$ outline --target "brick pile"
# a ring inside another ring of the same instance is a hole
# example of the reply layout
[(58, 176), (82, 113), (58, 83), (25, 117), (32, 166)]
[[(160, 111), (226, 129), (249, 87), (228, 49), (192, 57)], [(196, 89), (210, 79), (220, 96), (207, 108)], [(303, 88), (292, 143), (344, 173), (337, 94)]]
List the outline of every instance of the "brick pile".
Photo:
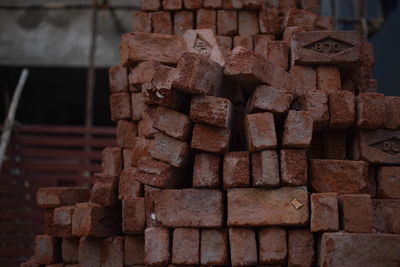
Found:
[(134, 14), (134, 32), (123, 35), (121, 43), (121, 65), (110, 68), (110, 103), (112, 119), (117, 125), (117, 146), (103, 150), (103, 173), (94, 174), (93, 188), (42, 188), (37, 195), (37, 202), (46, 209), (45, 234), (36, 237), (34, 258), (22, 266), (214, 266), (398, 266), (400, 262), (400, 98), (385, 96), (376, 92), (376, 81), (372, 79), (373, 51), (357, 32), (334, 31), (331, 18), (322, 17), (289, 4), (296, 1), (281, 1), (278, 7), (264, 6), (264, 1), (161, 1), (142, 1), (142, 11)]

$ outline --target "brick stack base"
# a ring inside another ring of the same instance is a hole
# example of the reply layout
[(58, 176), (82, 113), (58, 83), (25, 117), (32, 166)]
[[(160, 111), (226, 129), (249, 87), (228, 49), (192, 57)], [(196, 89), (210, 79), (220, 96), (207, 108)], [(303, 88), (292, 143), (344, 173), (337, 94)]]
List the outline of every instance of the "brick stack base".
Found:
[[(385, 96), (376, 92), (376, 83), (371, 76), (373, 57), (371, 47), (355, 32), (325, 30), (325, 23), (332, 20), (301, 9), (285, 9), (293, 1), (282, 1), (279, 7), (264, 6), (262, 1), (182, 1), (146, 1), (141, 4), (145, 11), (134, 14), (134, 29), (142, 31), (124, 34), (121, 43), (121, 65), (110, 68), (110, 102), (112, 119), (117, 125), (117, 146), (103, 150), (103, 172), (94, 175), (93, 188), (42, 188), (37, 195), (37, 202), (46, 209), (45, 233), (36, 237), (35, 254), (31, 260), (21, 266), (215, 266), (400, 266), (400, 98)], [(251, 35), (257, 46), (237, 46), (231, 51), (231, 44), (226, 46), (220, 41), (227, 39), (227, 45), (238, 32), (237, 40)], [(194, 16), (196, 24), (209, 29), (191, 30)]]

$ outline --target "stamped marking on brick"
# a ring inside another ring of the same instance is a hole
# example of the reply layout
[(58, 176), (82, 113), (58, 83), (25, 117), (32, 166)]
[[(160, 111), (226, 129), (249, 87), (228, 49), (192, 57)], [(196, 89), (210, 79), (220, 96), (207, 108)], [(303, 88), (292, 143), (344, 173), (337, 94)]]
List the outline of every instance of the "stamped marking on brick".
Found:
[(302, 206), (303, 208), (303, 203), (302, 203), (298, 200), (295, 198), (289, 203), (291, 203), (293, 207), (297, 210), (301, 208)]
[(396, 156), (399, 154), (400, 154), (400, 139), (396, 137), (392, 137), (392, 138), (374, 143), (370, 144), (369, 146), (373, 147), (380, 150), (381, 151), (391, 155)]
[(194, 42), (194, 47), (193, 47), (196, 51), (205, 56), (210, 56), (212, 47), (211, 46), (211, 45), (207, 43), (204, 39), (201, 38), (199, 34), (197, 34), (196, 37), (195, 44)]
[(327, 37), (307, 45), (303, 48), (309, 49), (316, 52), (332, 55), (343, 51), (352, 47), (354, 46), (352, 45), (347, 43), (333, 38)]

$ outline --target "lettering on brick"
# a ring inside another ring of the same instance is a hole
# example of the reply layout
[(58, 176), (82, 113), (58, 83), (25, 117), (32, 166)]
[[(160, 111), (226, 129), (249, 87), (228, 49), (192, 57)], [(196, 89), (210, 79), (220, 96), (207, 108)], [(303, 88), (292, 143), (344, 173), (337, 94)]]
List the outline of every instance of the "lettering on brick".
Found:
[(197, 34), (196, 37), (195, 43), (193, 48), (199, 53), (205, 56), (207, 56), (209, 57), (211, 53), (211, 45), (209, 44)]
[(347, 43), (333, 38), (327, 37), (310, 44), (304, 46), (304, 48), (309, 49), (316, 52), (332, 55), (343, 51), (352, 47), (354, 46), (352, 45)]
[(376, 143), (371, 144), (370, 146), (380, 150), (381, 151), (394, 156), (398, 155), (400, 152), (400, 139), (396, 137), (392, 137), (392, 138), (386, 140), (380, 141)]

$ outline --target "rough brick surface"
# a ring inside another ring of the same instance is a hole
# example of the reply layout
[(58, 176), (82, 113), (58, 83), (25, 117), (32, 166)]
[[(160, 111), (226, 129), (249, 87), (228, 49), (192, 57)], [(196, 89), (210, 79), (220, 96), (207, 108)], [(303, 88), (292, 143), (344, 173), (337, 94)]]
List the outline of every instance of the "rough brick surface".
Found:
[(252, 179), (253, 187), (278, 187), (280, 184), (279, 165), (278, 156), (275, 150), (266, 150), (250, 154), (251, 155)]
[(135, 144), (135, 138), (137, 135), (137, 123), (131, 121), (119, 120), (117, 124), (117, 128), (116, 139), (119, 146), (125, 148), (133, 148)]
[(222, 4), (223, 0), (204, 0), (203, 5), (206, 8), (214, 9), (218, 9), (222, 8)]
[(199, 229), (183, 228), (175, 228), (173, 232), (172, 258), (172, 263), (175, 264), (187, 265), (190, 264), (199, 264), (200, 258), (200, 233)]
[(123, 257), (123, 249), (125, 237), (121, 236), (116, 236), (114, 237), (110, 237), (106, 239), (103, 240), (101, 246), (101, 266), (108, 267), (122, 267), (124, 266)]
[(141, 187), (140, 183), (136, 180), (138, 171), (137, 168), (131, 168), (133, 167), (125, 169), (121, 172), (118, 187), (118, 198), (121, 200), (125, 198), (128, 198), (139, 197), (141, 193)]
[(360, 93), (356, 98), (357, 102), (356, 107), (357, 107), (356, 118), (356, 124), (358, 128), (363, 129), (371, 129), (380, 128), (385, 126), (385, 120), (382, 118), (386, 118), (386, 104), (385, 95), (378, 93)]
[(202, 8), (203, 4), (203, 0), (183, 0), (184, 6), (187, 9), (198, 9)]
[(144, 230), (146, 225), (145, 206), (145, 202), (144, 198), (127, 198), (122, 201), (122, 229), (124, 233), (129, 234), (135, 234), (142, 233)]
[(122, 153), (120, 148), (118, 147), (106, 147), (102, 152), (102, 173), (107, 175), (114, 176), (118, 176), (122, 169)]
[(137, 121), (141, 120), (144, 116), (145, 106), (145, 102), (143, 94), (140, 92), (132, 92), (130, 96), (130, 98), (132, 109), (131, 118), (133, 121)]
[(58, 262), (61, 258), (61, 244), (60, 239), (53, 236), (45, 235), (38, 235), (35, 237), (34, 256), (34, 262), (37, 264), (50, 264)]
[(207, 124), (213, 126), (227, 128), (232, 125), (233, 113), (234, 108), (231, 102), (227, 99), (219, 97), (207, 96), (197, 96), (192, 98), (190, 109), (190, 119), (196, 123), (200, 123)]
[(233, 38), (234, 45), (232, 46), (236, 47), (240, 46), (245, 48), (249, 50), (253, 50), (254, 45), (253, 42), (253, 37), (249, 35), (238, 35)]
[(128, 91), (128, 76), (127, 69), (121, 66), (114, 66), (109, 69), (109, 82), (110, 92), (113, 93), (124, 92)]
[(142, 264), (144, 264), (144, 235), (129, 235), (125, 237), (124, 248), (124, 264), (127, 266)]
[(152, 197), (154, 204), (154, 219), (167, 227), (200, 227), (204, 228), (211, 227), (221, 227), (223, 223), (223, 211), (222, 192), (210, 189), (184, 189), (182, 190), (161, 190), (152, 192)]
[(310, 198), (311, 206), (311, 211), (310, 226), (311, 232), (318, 232), (339, 231), (339, 213), (337, 193), (313, 193)]
[(231, 262), (233, 266), (240, 266), (257, 265), (257, 251), (256, 236), (254, 230), (249, 228), (230, 228), (229, 231), (230, 253), (231, 258)]
[(306, 187), (282, 187), (282, 188), (270, 190), (259, 188), (248, 188), (232, 189), (228, 190), (228, 226), (258, 226), (281, 225), (303, 225), (307, 223), (308, 219), (308, 195)]
[(163, 0), (163, 8), (166, 10), (178, 10), (182, 9), (182, 0)]
[(238, 31), (239, 35), (256, 35), (259, 33), (258, 14), (257, 12), (253, 11), (239, 11), (238, 14)]
[(224, 58), (226, 59), (226, 58), (230, 52), (232, 48), (232, 38), (228, 36), (223, 36), (221, 35), (216, 37), (218, 45), (219, 45), (221, 52), (222, 53)]
[(210, 153), (197, 153), (194, 160), (193, 175), (193, 184), (192, 182), (194, 188), (218, 188), (221, 184), (220, 174), (221, 172), (221, 156)]
[(391, 129), (400, 129), (400, 97), (385, 96), (386, 108), (386, 128)]
[(101, 266), (101, 239), (93, 238), (88, 238), (84, 237), (80, 239), (79, 244), (79, 253), (78, 251), (79, 265), (80, 267)]
[(62, 254), (62, 258), (63, 262), (68, 263), (77, 263), (78, 261), (79, 240), (78, 238), (77, 238), (64, 238), (63, 237), (61, 246)]
[(174, 34), (180, 36), (181, 36), (188, 30), (193, 29), (193, 12), (187, 11), (178, 11), (175, 13), (174, 20)]
[(306, 148), (310, 145), (312, 137), (313, 127), (313, 120), (310, 112), (306, 111), (296, 111), (292, 110), (288, 112), (288, 114), (284, 126), (284, 131), (283, 135), (282, 146), (288, 148)]
[(287, 254), (287, 243), (286, 239), (287, 237), (286, 230), (282, 228), (276, 227), (269, 228), (262, 228), (259, 232), (259, 262), (262, 264), (281, 264), (285, 261)]
[(231, 133), (229, 129), (212, 127), (200, 124), (195, 124), (193, 134), (191, 145), (192, 150), (193, 149), (221, 154), (225, 153), (229, 149), (230, 139)]
[(327, 93), (323, 91), (318, 90), (316, 91), (309, 91), (305, 92), (304, 109), (309, 112), (313, 120), (313, 131), (319, 131), (323, 129), (328, 125), (329, 121), (328, 97)]
[(273, 87), (265, 85), (261, 85), (256, 87), (248, 103), (247, 110), (251, 113), (262, 112), (266, 111), (271, 112), (278, 115), (282, 115), (288, 111), (293, 98), (293, 94), (289, 90), (278, 88)]
[(275, 36), (271, 34), (259, 34), (261, 35), (257, 35), (253, 36), (254, 44), (254, 51), (265, 57), (267, 57), (267, 47), (268, 43), (274, 40), (275, 40)]
[(310, 172), (311, 186), (315, 192), (321, 193), (328, 192), (336, 192), (340, 194), (352, 194), (363, 193), (366, 191), (368, 175), (368, 165), (365, 161), (331, 160), (312, 160), (310, 167), (311, 168)]
[(242, 9), (243, 7), (243, 0), (223, 0), (223, 9)]
[(223, 166), (223, 184), (225, 189), (227, 188), (244, 187), (248, 187), (250, 183), (250, 160), (249, 153), (245, 151), (237, 151), (235, 152), (227, 152), (224, 157)]
[(145, 248), (144, 250), (145, 254), (144, 261), (146, 265), (164, 265), (169, 263), (170, 257), (170, 242), (169, 231), (168, 229), (151, 227), (145, 230)]
[(366, 194), (348, 194), (339, 196), (339, 202), (341, 213), (342, 213), (341, 222), (343, 229), (347, 232), (351, 232), (366, 233), (370, 232), (373, 223), (372, 220), (372, 205), (371, 196)]
[(228, 256), (228, 244), (227, 231), (224, 229), (211, 229), (209, 230), (205, 229), (201, 231), (201, 240), (200, 245), (201, 243), (200, 253), (201, 257), (200, 262), (203, 265), (223, 265), (227, 264)]
[(259, 113), (246, 115), (245, 119), (245, 123), (244, 127), (247, 140), (247, 146), (249, 151), (254, 152), (277, 147), (277, 141), (276, 137), (274, 119), (272, 113), (264, 112), (266, 113)]
[(288, 42), (280, 41), (271, 41), (267, 43), (266, 48), (266, 53), (267, 59), (268, 59), (283, 69), (286, 70), (288, 69), (289, 59), (289, 44)]
[(140, 3), (141, 10), (152, 11), (156, 11), (160, 9), (161, 8), (161, 4), (160, 0), (141, 0)]
[(323, 136), (323, 154), (324, 158), (329, 159), (333, 159), (344, 160), (346, 157), (346, 132), (344, 131), (332, 131), (330, 132), (326, 132)]
[(217, 11), (210, 9), (198, 9), (196, 14), (197, 24), (196, 22), (197, 29), (210, 29), (215, 32), (216, 32), (217, 18)]
[(344, 129), (348, 128), (354, 124), (355, 120), (355, 102), (354, 93), (344, 90), (339, 90), (335, 91), (328, 91), (329, 106), (330, 120), (329, 125), (329, 129)]
[(217, 14), (217, 33), (220, 35), (224, 35), (233, 36), (237, 34), (238, 30), (237, 16), (237, 11), (229, 10), (219, 10)]
[(74, 206), (63, 206), (54, 209), (53, 219), (54, 225), (54, 235), (58, 237), (71, 237), (72, 232), (72, 217), (74, 209)]
[(145, 32), (150, 33), (152, 30), (151, 13), (147, 12), (133, 12), (132, 17), (132, 32)]
[(42, 207), (48, 208), (52, 208), (61, 206), (66, 205), (72, 205), (77, 203), (84, 202), (88, 201), (90, 196), (90, 192), (88, 188), (80, 187), (44, 187), (39, 189), (36, 196), (36, 200), (38, 204)]
[(259, 22), (260, 32), (266, 34), (273, 34), (275, 35), (280, 33), (281, 28), (281, 24), (279, 16), (279, 12), (278, 9), (274, 8), (268, 8), (270, 9), (266, 9), (260, 10), (259, 15)]
[(341, 83), (340, 70), (338, 67), (332, 66), (318, 66), (317, 69), (317, 82), (318, 90), (336, 90), (341, 89)]
[(131, 117), (131, 110), (130, 97), (129, 93), (123, 93), (117, 93), (111, 94), (110, 99), (111, 119), (111, 120), (115, 122), (118, 120), (130, 119)]
[(290, 70), (291, 83), (291, 87), (293, 91), (297, 93), (297, 95), (303, 95), (307, 92), (309, 91), (313, 91), (317, 90), (317, 86), (316, 69), (312, 67), (306, 66), (292, 66)]
[(280, 159), (281, 181), (281, 186), (307, 186), (307, 159), (305, 150), (289, 149), (282, 149), (280, 152)]
[(378, 169), (377, 182), (378, 185), (377, 190), (378, 198), (400, 198), (400, 167), (394, 166), (383, 166)]
[(314, 238), (312, 233), (307, 229), (299, 229), (297, 230), (288, 230), (288, 266), (313, 266), (315, 261), (314, 242)]

